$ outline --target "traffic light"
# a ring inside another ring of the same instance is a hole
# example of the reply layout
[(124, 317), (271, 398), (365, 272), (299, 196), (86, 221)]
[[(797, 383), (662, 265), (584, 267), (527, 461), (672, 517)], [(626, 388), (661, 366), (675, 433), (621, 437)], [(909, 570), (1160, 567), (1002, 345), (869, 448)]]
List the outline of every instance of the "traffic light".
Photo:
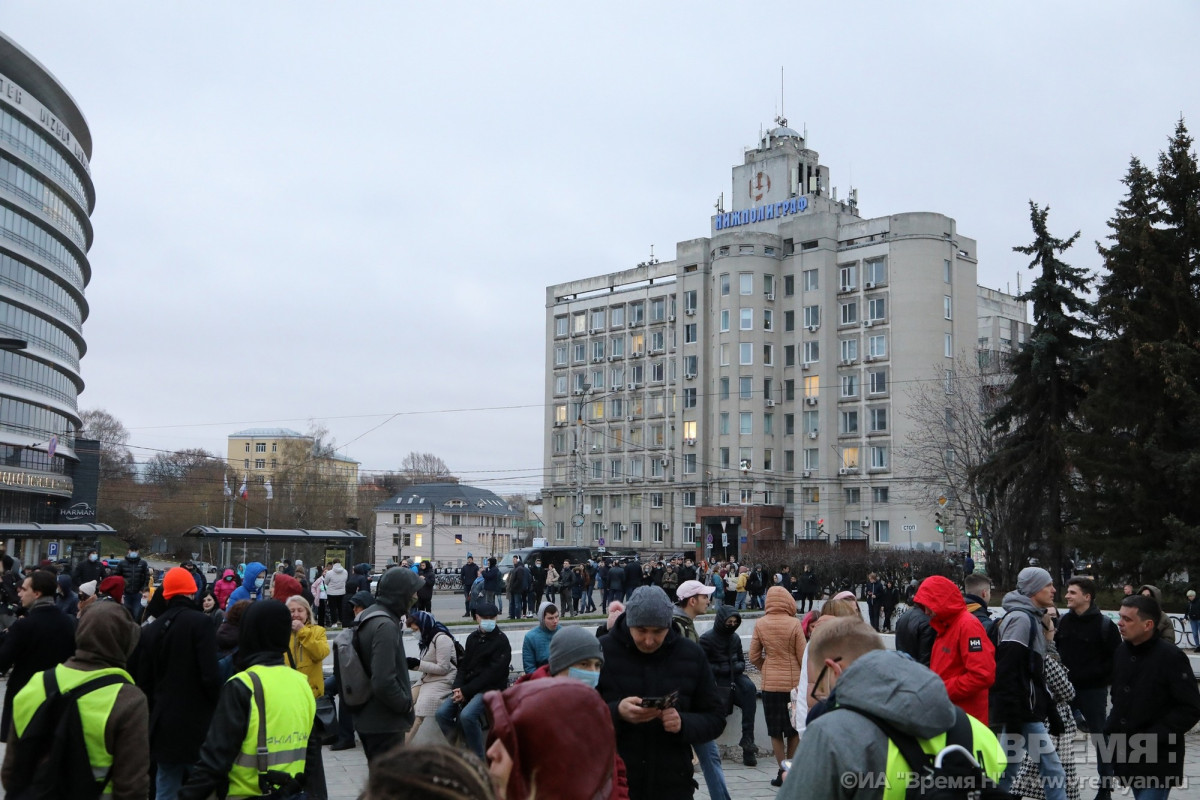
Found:
[(935, 513), (935, 528), (938, 533), (941, 534), (945, 532), (945, 528), (943, 523), (943, 519), (941, 510), (937, 510)]
[(823, 518), (817, 520), (817, 533), (818, 537), (822, 537), (825, 535), (824, 522)]

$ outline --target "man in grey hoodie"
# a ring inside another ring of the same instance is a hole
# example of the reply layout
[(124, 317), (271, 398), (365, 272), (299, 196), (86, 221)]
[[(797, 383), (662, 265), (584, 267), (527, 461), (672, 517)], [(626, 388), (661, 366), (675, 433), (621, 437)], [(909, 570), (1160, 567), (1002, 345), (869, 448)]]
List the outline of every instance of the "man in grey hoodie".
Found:
[(883, 776), (888, 772), (890, 752), (895, 746), (881, 727), (863, 714), (870, 714), (901, 733), (931, 744), (935, 753), (945, 746), (946, 734), (961, 716), (970, 723), (970, 753), (982, 756), (981, 765), (989, 779), (997, 780), (1005, 765), (1004, 755), (994, 735), (984, 723), (958, 711), (949, 698), (942, 680), (935, 673), (902, 655), (886, 651), (880, 636), (858, 617), (831, 618), (817, 626), (808, 645), (809, 669), (820, 689), (829, 688), (828, 710), (807, 726), (777, 800), (876, 800), (884, 796)]
[(996, 680), (990, 692), (990, 722), (999, 733), (1010, 761), (1001, 781), (1001, 789), (1008, 791), (1019, 770), (1026, 752), (1035, 755), (1047, 800), (1066, 800), (1065, 771), (1054, 747), (1046, 722), (1054, 706), (1043, 677), (1046, 643), (1041, 620), (1047, 609), (1053, 605), (1056, 591), (1050, 573), (1039, 567), (1027, 567), (1019, 572), (1016, 590), (1005, 595), (1002, 604), (1005, 614), (996, 624)]
[(403, 627), (401, 620), (411, 607), (422, 579), (408, 569), (394, 568), (384, 573), (378, 584), (375, 604), (358, 617), (358, 651), (371, 677), (371, 696), (362, 709), (354, 711), (354, 725), (360, 737), (368, 761), (403, 741), (405, 733), (412, 727), (414, 720), (411, 686), (402, 637)]

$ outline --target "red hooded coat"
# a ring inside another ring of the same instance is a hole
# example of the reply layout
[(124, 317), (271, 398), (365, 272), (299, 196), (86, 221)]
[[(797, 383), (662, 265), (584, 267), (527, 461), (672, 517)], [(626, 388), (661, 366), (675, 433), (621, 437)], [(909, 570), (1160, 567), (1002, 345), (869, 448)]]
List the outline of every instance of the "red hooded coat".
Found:
[(913, 600), (927, 609), (931, 619), (931, 624), (937, 635), (932, 652), (930, 668), (942, 678), (952, 702), (977, 719), (986, 723), (988, 719), (988, 692), (995, 679), (996, 662), (994, 646), (986, 634), (980, 621), (968, 611), (962, 594), (954, 583), (942, 576), (932, 576), (923, 581)]

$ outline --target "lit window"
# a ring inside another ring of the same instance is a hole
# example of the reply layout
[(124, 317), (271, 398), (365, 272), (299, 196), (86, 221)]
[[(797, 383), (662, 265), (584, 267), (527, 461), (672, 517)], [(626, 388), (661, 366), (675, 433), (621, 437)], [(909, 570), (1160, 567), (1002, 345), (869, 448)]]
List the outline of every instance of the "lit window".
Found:
[(693, 439), (697, 438), (697, 430), (698, 422), (694, 420), (683, 421), (683, 436), (687, 439)]
[(859, 464), (859, 447), (846, 447), (842, 449), (842, 463), (843, 467), (853, 469), (857, 468)]

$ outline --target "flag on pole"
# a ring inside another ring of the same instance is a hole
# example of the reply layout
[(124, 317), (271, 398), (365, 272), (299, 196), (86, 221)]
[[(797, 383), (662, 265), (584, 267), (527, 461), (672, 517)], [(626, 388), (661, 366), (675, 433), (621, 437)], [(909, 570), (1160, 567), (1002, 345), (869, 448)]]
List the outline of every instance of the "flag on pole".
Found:
[(266, 494), (266, 499), (270, 502), (273, 498), (273, 491), (270, 479), (268, 478), (265, 482), (264, 486)]
[(228, 477), (227, 472), (224, 476), (224, 480), (223, 493), (226, 498), (232, 497), (232, 492), (228, 481)]
[(248, 497), (248, 492), (247, 485), (248, 475), (245, 475), (243, 481), (239, 490), (239, 494), (241, 499), (246, 500)]

